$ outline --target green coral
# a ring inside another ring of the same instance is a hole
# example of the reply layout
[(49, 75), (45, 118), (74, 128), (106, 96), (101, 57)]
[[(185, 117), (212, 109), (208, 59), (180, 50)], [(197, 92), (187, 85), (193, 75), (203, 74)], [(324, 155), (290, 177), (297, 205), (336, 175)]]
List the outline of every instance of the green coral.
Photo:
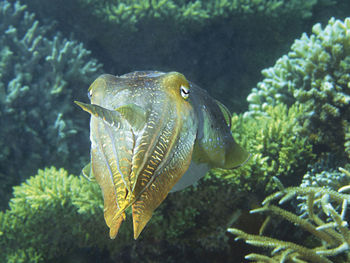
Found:
[[(13, 197), (10, 201), (8, 210), (0, 213), (0, 262), (45, 262), (58, 260), (78, 253), (80, 249), (88, 250), (94, 255), (104, 254), (104, 258), (124, 262), (136, 261), (153, 262), (156, 256), (162, 255), (162, 262), (184, 261), (190, 255), (206, 260), (215, 258), (224, 255), (229, 248), (226, 230), (235, 220), (236, 215), (244, 196), (235, 193), (235, 186), (226, 180), (212, 176), (208, 176), (195, 187), (190, 187), (182, 191), (169, 195), (159, 208), (155, 212), (151, 220), (136, 243), (131, 237), (133, 232), (132, 228), (131, 211), (127, 211), (127, 219), (121, 228), (115, 240), (110, 240), (103, 216), (103, 205), (102, 194), (96, 182), (90, 182), (84, 178), (70, 175), (64, 170), (52, 167), (41, 170), (35, 175), (19, 186), (14, 187)], [(232, 212), (232, 207), (237, 207), (237, 211)]]
[[(263, 224), (260, 235), (249, 234), (236, 228), (231, 228), (227, 230), (238, 237), (236, 239), (242, 239), (250, 245), (272, 249), (271, 256), (253, 253), (246, 256), (246, 258), (255, 262), (313, 262), (317, 263), (322, 262), (326, 263), (337, 262), (348, 262), (350, 258), (350, 233), (346, 216), (347, 207), (350, 200), (350, 195), (341, 192), (349, 190), (350, 186), (348, 185), (339, 190), (341, 193), (322, 187), (292, 187), (284, 189), (269, 196), (263, 202), (263, 207), (251, 211), (251, 213), (266, 213), (270, 216), (266, 219), (269, 220), (271, 215), (280, 217), (288, 221), (311, 234), (317, 241), (312, 248), (307, 247), (303, 244), (298, 244), (277, 239), (261, 235), (267, 224)], [(304, 205), (307, 209), (306, 218), (303, 218), (278, 206), (272, 204), (274, 201), (279, 200), (279, 206), (295, 197), (302, 198)], [(341, 168), (340, 171), (350, 177), (350, 172)]]
[[(313, 7), (323, 1), (315, 0), (309, 1), (295, 0), (291, 1), (279, 0), (256, 0), (252, 1), (244, 0), (237, 0), (233, 1), (227, 0), (205, 1), (199, 0), (191, 1), (179, 0), (181, 1), (163, 0), (121, 0), (117, 1), (113, 0), (102, 1), (94, 0), (79, 0), (76, 5), (82, 9), (90, 10), (93, 15), (97, 19), (123, 27), (129, 30), (136, 29), (136, 25), (145, 21), (154, 20), (154, 19), (172, 21), (180, 25), (187, 25), (191, 23), (196, 23), (201, 26), (212, 20), (229, 18), (233, 16), (252, 15), (257, 15), (273, 17), (280, 17), (284, 15), (292, 13), (296, 16), (303, 18), (311, 16)], [(35, 0), (28, 0), (28, 5)], [(335, 2), (331, 2), (326, 5), (335, 4)]]
[[(188, 1), (140, 0), (82, 0), (72, 1), (66, 0), (56, 1), (26, 0), (29, 9), (37, 14), (41, 22), (57, 20), (57, 28), (68, 35), (73, 34), (87, 45), (106, 67), (106, 73), (121, 74), (137, 69), (155, 69), (163, 71), (176, 70), (183, 73), (196, 83), (208, 89), (214, 97), (221, 98), (222, 102), (236, 112), (241, 112), (248, 106), (244, 99), (248, 95), (250, 88), (260, 79), (259, 70), (271, 64), (285, 49), (298, 33), (304, 30), (311, 19), (310, 14), (317, 10), (322, 12), (338, 6), (334, 4), (345, 0), (330, 1), (318, 0), (307, 1), (297, 0), (201, 0)], [(346, 14), (350, 7), (346, 2), (341, 10)]]
[(350, 122), (346, 121), (345, 123), (344, 121), (344, 126), (345, 142), (344, 144), (345, 152), (346, 153), (349, 160), (350, 160)]
[(274, 107), (266, 107), (266, 111), (264, 115), (260, 115), (253, 118), (249, 115), (242, 114), (233, 116), (232, 121), (232, 130), (234, 138), (246, 149), (252, 154), (250, 160), (238, 169), (232, 170), (214, 169), (213, 174), (221, 174), (231, 181), (236, 182), (240, 189), (246, 191), (253, 191), (262, 193), (269, 192), (277, 186), (272, 179), (274, 176), (279, 177), (282, 181), (289, 180), (295, 181), (297, 177), (305, 171), (307, 164), (313, 161), (314, 157), (311, 145), (307, 138), (304, 137), (300, 134), (303, 129), (299, 120), (303, 115), (303, 105), (293, 106), (288, 109), (285, 105), (281, 104)]
[(85, 5), (93, 5), (96, 16), (118, 25), (125, 26), (129, 28), (135, 28), (136, 24), (144, 20), (156, 19), (173, 21), (180, 25), (186, 25), (192, 23), (197, 23), (201, 25), (207, 24), (208, 20), (223, 19), (233, 16), (252, 14), (259, 15), (257, 14), (273, 17), (277, 17), (292, 11), (296, 15), (302, 17), (307, 17), (311, 15), (313, 6), (317, 4), (318, 0), (306, 1), (296, 0), (292, 1), (274, 0), (261, 0), (249, 1), (245, 0), (231, 1), (226, 0), (222, 1), (204, 1), (198, 0), (194, 1), (148, 0), (150, 1), (140, 0), (107, 1), (103, 4), (99, 3), (101, 1), (93, 1), (85, 1)]
[(313, 144), (322, 149), (326, 147), (339, 155), (344, 155), (344, 132), (345, 126), (350, 120), (350, 110), (349, 106), (350, 100), (350, 17), (342, 21), (332, 18), (323, 30), (320, 24), (314, 25), (310, 37), (305, 34), (293, 44), (289, 53), (278, 60), (274, 67), (263, 70), (264, 80), (257, 85), (248, 97), (250, 111), (252, 115), (264, 112), (266, 107), (282, 103), (289, 106), (303, 104), (305, 111), (305, 134), (313, 140)]
[(2, 252), (0, 255), (1, 262), (40, 262), (48, 260), (67, 253), (75, 248), (89, 246), (93, 244), (97, 246), (105, 244), (99, 238), (102, 232), (106, 232), (103, 219), (103, 206), (102, 197), (98, 185), (87, 182), (84, 178), (79, 178), (72, 175), (68, 175), (66, 171), (62, 169), (58, 170), (52, 167), (44, 170), (39, 170), (37, 175), (29, 179), (21, 185), (14, 187), (14, 196), (11, 200), (9, 206), (9, 210), (0, 213), (0, 249)]
[(68, 169), (80, 169), (83, 159), (82, 150), (89, 150), (75, 142), (86, 142), (88, 137), (88, 131), (85, 127), (87, 119), (77, 117), (73, 103), (73, 98), (86, 96), (85, 89), (100, 72), (101, 66), (97, 61), (90, 56), (90, 51), (86, 50), (81, 43), (63, 38), (60, 33), (52, 32), (49, 26), (42, 26), (35, 18), (34, 14), (26, 11), (26, 7), (17, 2), (0, 1), (0, 8), (0, 99), (0, 148), (0, 174), (6, 174), (8, 181), (12, 180), (11, 185), (16, 184), (33, 173), (37, 168), (50, 164), (63, 165)]

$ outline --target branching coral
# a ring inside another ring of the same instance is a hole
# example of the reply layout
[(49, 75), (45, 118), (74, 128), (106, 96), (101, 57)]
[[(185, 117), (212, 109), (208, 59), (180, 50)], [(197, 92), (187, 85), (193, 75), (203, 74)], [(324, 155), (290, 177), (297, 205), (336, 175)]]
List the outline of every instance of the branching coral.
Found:
[[(260, 235), (254, 235), (246, 233), (238, 229), (232, 228), (227, 230), (236, 235), (238, 239), (242, 239), (251, 245), (273, 249), (271, 253), (272, 257), (267, 256), (254, 253), (246, 256), (246, 258), (258, 262), (323, 262), (328, 263), (333, 262), (328, 258), (337, 256), (346, 257), (346, 261), (350, 259), (350, 232), (346, 216), (346, 212), (350, 199), (350, 195), (341, 192), (348, 190), (350, 186), (345, 186), (337, 192), (323, 187), (291, 187), (284, 189), (269, 196), (263, 201), (263, 207), (251, 211), (251, 213), (266, 213), (270, 216), (272, 215), (281, 217), (313, 235), (319, 241), (313, 248), (309, 248), (303, 245), (285, 241)], [(307, 218), (303, 218), (280, 207), (273, 205), (273, 201), (279, 200), (280, 205), (292, 199), (294, 197), (303, 197), (307, 211)], [(350, 172), (340, 168), (340, 171), (350, 177)], [(266, 227), (265, 223), (262, 227)]]
[[(277, 17), (292, 13), (296, 16), (303, 18), (311, 16), (313, 7), (323, 1), (315, 0), (309, 1), (295, 0), (291, 1), (279, 0), (262, 0), (250, 1), (244, 0), (232, 1), (226, 0), (206, 1), (198, 0), (194, 1), (150, 0), (125, 0), (117, 1), (109, 0), (105, 1), (91, 0), (80, 0), (76, 2), (80, 8), (91, 10), (97, 19), (106, 21), (128, 29), (135, 28), (135, 25), (143, 21), (152, 19), (169, 20), (180, 25), (192, 23), (207, 24), (208, 21), (219, 18), (223, 19), (234, 16), (239, 16), (252, 14), (273, 17)], [(27, 3), (36, 2), (31, 0)]]
[[(0, 212), (0, 262), (46, 262), (62, 258), (81, 249), (89, 250), (93, 254), (103, 253), (105, 257), (123, 262), (138, 261), (152, 262), (157, 255), (162, 255), (162, 262), (184, 261), (189, 255), (195, 255), (203, 258), (221, 255), (228, 247), (226, 229), (231, 224), (233, 215), (231, 208), (241, 202), (243, 196), (235, 193), (235, 187), (224, 179), (207, 177), (196, 187), (191, 187), (174, 194), (170, 194), (162, 206), (155, 212), (149, 225), (136, 243), (130, 237), (132, 231), (132, 221), (127, 221), (118, 234), (116, 240), (110, 240), (107, 227), (103, 218), (103, 204), (102, 195), (97, 183), (89, 181), (82, 177), (70, 175), (64, 170), (52, 167), (41, 170), (35, 175), (19, 186), (14, 187), (13, 197), (10, 201), (9, 209), (4, 212)], [(127, 217), (131, 216), (131, 211), (127, 211)]]
[(230, 106), (231, 110), (242, 111), (248, 106), (244, 99), (248, 94), (250, 88), (260, 79), (259, 70), (272, 63), (300, 31), (305, 30), (305, 26), (314, 10), (329, 10), (329, 5), (335, 6), (335, 1), (313, 0), (309, 1), (295, 0), (196, 0), (192, 1), (180, 0), (104, 0), (78, 0), (74, 1), (66, 0), (25, 0), (28, 7), (40, 17), (41, 21), (57, 21), (57, 27), (68, 35), (72, 33), (85, 43), (105, 65), (108, 72), (114, 74), (121, 74), (137, 69), (156, 69), (164, 71), (177, 70), (191, 76), (192, 81), (209, 90), (215, 97), (223, 99), (224, 104)]
[(345, 151), (349, 160), (350, 160), (350, 123), (349, 121), (345, 121), (347, 122), (344, 122), (344, 127), (345, 141), (344, 145)]
[(312, 28), (313, 33), (310, 37), (305, 34), (293, 44), (289, 53), (278, 60), (273, 68), (269, 68), (262, 71), (265, 79), (256, 86), (248, 97), (251, 114), (264, 112), (267, 106), (282, 103), (289, 106), (295, 104), (303, 104), (305, 108), (306, 129), (304, 133), (314, 140), (314, 145), (324, 145), (334, 152), (342, 155), (344, 142), (344, 125), (350, 121), (350, 91), (349, 87), (350, 79), (350, 18), (340, 21), (332, 18), (324, 29), (318, 23)]
[[(101, 65), (95, 60), (90, 57), (90, 52), (77, 42), (65, 39), (59, 33), (51, 38), (48, 27), (40, 26), (33, 14), (25, 11), (26, 7), (17, 2), (12, 4), (6, 1), (0, 1), (0, 54), (0, 123), (0, 144), (1, 148), (0, 159), (0, 173), (5, 173), (13, 179), (15, 174), (20, 174), (25, 177), (29, 175), (39, 167), (48, 164), (64, 164), (69, 169), (81, 167), (81, 145), (71, 142), (77, 142), (82, 138), (88, 138), (87, 130), (82, 128), (86, 123), (81, 119), (73, 121), (74, 107), (72, 103), (73, 98), (85, 96), (84, 89), (100, 71)], [(86, 134), (82, 135), (77, 136), (79, 131)]]
[(39, 170), (37, 175), (29, 179), (21, 185), (14, 187), (14, 198), (11, 199), (9, 210), (0, 213), (0, 248), (1, 252), (0, 256), (1, 262), (39, 262), (46, 261), (53, 258), (58, 255), (63, 255), (78, 247), (88, 246), (92, 244), (103, 246), (103, 242), (99, 240), (100, 232), (104, 232), (105, 228), (103, 220), (103, 203), (98, 184), (90, 183), (85, 179), (70, 175), (63, 169), (48, 168), (44, 170)]
[[(324, 187), (333, 190), (337, 190), (344, 185), (350, 184), (350, 177), (346, 173), (342, 172), (337, 169), (330, 167), (331, 164), (336, 162), (333, 160), (329, 160), (329, 165), (323, 160), (320, 161), (309, 167), (308, 172), (304, 175), (302, 181), (300, 185), (302, 187)], [(348, 165), (345, 165), (346, 169)]]
[(235, 182), (241, 190), (249, 190), (254, 189), (254, 191), (263, 193), (272, 191), (276, 186), (272, 178), (273, 176), (280, 177), (281, 180), (287, 179), (286, 175), (293, 177), (305, 172), (307, 164), (313, 161), (314, 156), (311, 150), (311, 146), (307, 138), (303, 137), (300, 133), (303, 128), (298, 120), (303, 115), (303, 106), (293, 106), (288, 110), (286, 106), (282, 105), (277, 105), (276, 107), (266, 107), (266, 115), (262, 115), (252, 118), (248, 115), (233, 116), (232, 121), (232, 131), (235, 138), (240, 144), (252, 154), (251, 159), (245, 164), (237, 170), (221, 170), (217, 169), (212, 172), (215, 174), (222, 174), (228, 179)]
[[(149, 1), (139, 0), (127, 0), (117, 2), (111, 1), (107, 1), (107, 5), (101, 6), (97, 11), (97, 15), (120, 25), (134, 25), (145, 19), (151, 19), (172, 20), (176, 23), (181, 24), (192, 23), (196, 22), (204, 25), (209, 20), (214, 20), (218, 18), (225, 18), (237, 15), (248, 15), (246, 14), (264, 15), (276, 17), (289, 12), (301, 17), (306, 17), (311, 15), (312, 7), (317, 4), (318, 0), (306, 1), (308, 2), (298, 0), (290, 1), (277, 0), (261, 1), (263, 0), (251, 1), (242, 0), (236, 1), (203, 1), (199, 0), (193, 1), (178, 1), (156, 0)], [(97, 1), (88, 1), (90, 5)]]

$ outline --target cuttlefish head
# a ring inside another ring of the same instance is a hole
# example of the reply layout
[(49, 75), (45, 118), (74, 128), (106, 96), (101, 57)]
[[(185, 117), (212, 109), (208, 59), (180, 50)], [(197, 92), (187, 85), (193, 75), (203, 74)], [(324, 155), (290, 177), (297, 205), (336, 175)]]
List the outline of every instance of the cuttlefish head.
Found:
[(102, 75), (93, 83), (89, 89), (91, 104), (76, 102), (79, 106), (92, 115), (90, 124), (91, 154), (91, 171), (99, 183), (104, 195), (104, 214), (106, 222), (110, 229), (110, 237), (115, 238), (121, 223), (125, 218), (125, 208), (132, 207), (135, 240), (151, 217), (154, 210), (165, 198), (171, 189), (186, 171), (190, 163), (198, 126), (198, 122), (193, 108), (188, 99), (190, 91), (190, 84), (182, 74), (174, 72), (169, 73), (151, 72), (136, 72), (117, 77), (109, 75)]

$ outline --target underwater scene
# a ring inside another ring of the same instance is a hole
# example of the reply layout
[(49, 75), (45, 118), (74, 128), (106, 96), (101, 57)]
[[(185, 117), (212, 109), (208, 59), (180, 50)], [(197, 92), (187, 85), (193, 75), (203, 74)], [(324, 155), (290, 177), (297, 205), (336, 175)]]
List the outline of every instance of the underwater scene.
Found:
[(0, 0), (0, 262), (22, 263), (61, 262), (107, 263), (118, 262), (176, 262), (343, 263), (350, 262), (350, 37), (350, 0), (20, 0)]

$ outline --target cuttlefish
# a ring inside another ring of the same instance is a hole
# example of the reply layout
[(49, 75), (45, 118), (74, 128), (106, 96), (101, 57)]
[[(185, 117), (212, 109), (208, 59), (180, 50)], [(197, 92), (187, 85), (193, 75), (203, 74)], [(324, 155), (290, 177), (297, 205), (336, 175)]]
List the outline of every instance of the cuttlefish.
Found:
[(90, 130), (91, 150), (91, 162), (84, 170), (90, 169), (90, 173), (95, 177), (102, 190), (104, 199), (104, 215), (106, 223), (110, 229), (110, 238), (115, 238), (122, 222), (126, 217), (125, 210), (131, 206), (133, 221), (134, 236), (136, 240), (151, 217), (153, 212), (163, 201), (169, 192), (180, 190), (194, 183), (204, 175), (208, 169), (216, 167), (225, 168), (232, 168), (240, 166), (248, 159), (249, 154), (234, 141), (230, 129), (231, 116), (229, 111), (223, 104), (209, 96), (207, 92), (185, 78), (182, 74), (175, 72), (140, 71), (126, 74), (119, 77), (107, 74), (99, 76), (88, 89), (91, 105), (75, 101), (81, 108), (91, 114)]

